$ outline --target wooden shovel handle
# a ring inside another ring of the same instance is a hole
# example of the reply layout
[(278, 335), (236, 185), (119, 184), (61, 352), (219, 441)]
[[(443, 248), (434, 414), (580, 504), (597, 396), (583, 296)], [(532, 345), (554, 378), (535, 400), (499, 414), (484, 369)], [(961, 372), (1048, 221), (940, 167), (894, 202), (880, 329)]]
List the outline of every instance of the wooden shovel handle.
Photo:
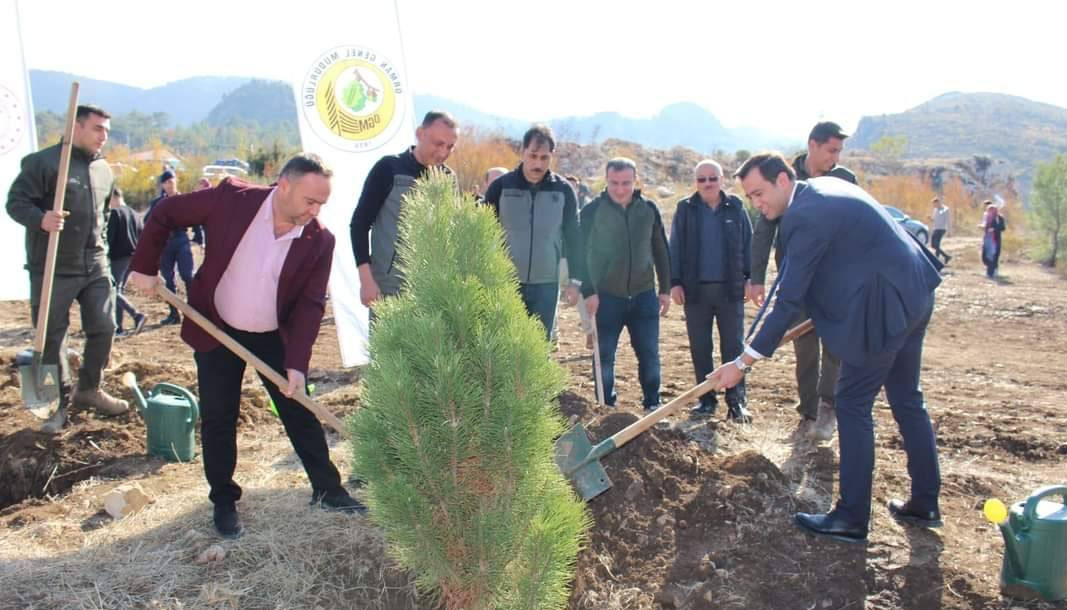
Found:
[[(673, 414), (679, 407), (688, 403), (691, 399), (699, 397), (714, 389), (714, 384), (710, 379), (706, 379), (648, 415), (631, 424), (611, 437), (615, 447), (620, 447), (635, 437), (665, 418)], [(783, 337), (779, 344), (783, 345), (810, 331), (813, 327), (812, 321), (808, 319), (789, 330)]]
[(603, 388), (601, 359), (600, 357), (598, 336), (596, 324), (596, 320), (590, 316), (585, 306), (585, 298), (581, 297), (577, 305), (583, 326), (587, 324), (591, 330), (590, 330), (593, 340), (594, 377), (596, 385), (595, 390), (597, 404), (604, 405), (606, 400)]
[[(33, 347), (34, 351), (40, 353), (44, 351), (48, 318), (50, 310), (52, 289), (54, 284), (54, 272), (59, 243), (60, 231), (53, 231), (49, 233), (41, 292), (39, 296), (38, 317), (36, 321), (36, 331)], [(67, 116), (61, 143), (61, 153), (56, 182), (52, 211), (62, 212), (64, 207), (66, 187), (68, 179), (73, 135), (78, 102), (79, 84), (76, 80), (71, 84), (71, 88)]]
[[(189, 305), (162, 284), (157, 284), (157, 291), (167, 303), (180, 310), (186, 317), (190, 318), (198, 325), (278, 387), (280, 391), (288, 386), (288, 380), (251, 352), (226, 333), (220, 329), (201, 313)], [(341, 420), (302, 392), (295, 394), (292, 398), (310, 411), (344, 437), (348, 436), (346, 428)]]

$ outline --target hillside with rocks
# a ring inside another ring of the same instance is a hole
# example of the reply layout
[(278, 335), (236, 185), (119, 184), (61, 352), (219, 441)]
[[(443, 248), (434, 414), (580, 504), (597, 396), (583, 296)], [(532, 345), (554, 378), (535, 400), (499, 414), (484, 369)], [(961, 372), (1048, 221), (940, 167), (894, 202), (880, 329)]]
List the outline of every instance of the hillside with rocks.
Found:
[(883, 137), (904, 137), (906, 141), (902, 159), (970, 158), (977, 157), (1003, 160), (1006, 172), (1018, 174), (1020, 195), (1027, 196), (1034, 166), (1067, 151), (1067, 109), (1014, 96), (996, 93), (965, 93), (954, 92), (941, 95), (902, 113), (863, 117), (848, 142), (848, 148), (869, 150)]

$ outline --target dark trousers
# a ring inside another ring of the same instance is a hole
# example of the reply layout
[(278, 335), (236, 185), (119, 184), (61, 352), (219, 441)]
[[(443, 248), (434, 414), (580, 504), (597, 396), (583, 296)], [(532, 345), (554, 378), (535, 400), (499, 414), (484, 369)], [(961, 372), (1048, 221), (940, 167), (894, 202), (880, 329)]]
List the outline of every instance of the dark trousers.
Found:
[[(721, 361), (725, 363), (734, 359), (741, 354), (743, 347), (744, 300), (730, 300), (726, 283), (700, 283), (698, 295), (687, 295), (684, 307), (686, 326), (696, 381), (700, 383), (715, 369), (714, 356), (713, 325), (717, 325), (720, 342)], [(725, 391), (728, 405), (746, 405), (745, 383), (743, 378), (738, 385)], [(702, 404), (713, 406), (716, 402), (716, 392), (709, 392), (700, 398)]]
[[(795, 371), (799, 398), (798, 412), (805, 418), (816, 419), (820, 399), (832, 405), (835, 401), (835, 390), (838, 382), (840, 362), (825, 346), (814, 332), (809, 332), (793, 341), (796, 357)], [(798, 324), (807, 318), (806, 312), (802, 312), (795, 322)]]
[(128, 256), (111, 259), (111, 272), (112, 278), (115, 288), (115, 297), (116, 301), (115, 316), (116, 328), (121, 330), (123, 322), (123, 313), (126, 312), (133, 318), (139, 313), (126, 296), (125, 297), (124, 291), (128, 270), (132, 257)]
[(911, 500), (915, 509), (921, 512), (938, 509), (940, 477), (935, 437), (920, 386), (920, 372), (923, 341), (933, 308), (932, 294), (925, 314), (885, 351), (861, 366), (843, 363), (837, 390), (836, 411), (840, 442), (840, 499), (837, 510), (851, 523), (864, 526), (869, 522), (874, 461), (874, 425), (872, 411), (876, 395), (883, 387), (901, 436), (907, 457), (907, 467), (911, 480)]
[[(210, 487), (209, 499), (216, 505), (238, 501), (242, 493), (241, 487), (233, 480), (237, 457), (236, 431), (245, 362), (222, 345), (211, 351), (195, 353), (199, 389), (201, 424), (201, 443), (205, 474)], [(285, 397), (273, 383), (259, 376), (276, 407), (278, 414), (295, 451), (302, 463), (315, 492), (334, 493), (341, 488), (340, 474), (330, 459), (323, 429), (316, 416), (295, 401)], [(243, 346), (277, 371), (284, 371), (284, 348), (279, 332), (253, 333), (226, 327), (226, 331)]]
[(554, 324), (557, 304), (559, 297), (559, 289), (558, 282), (520, 285), (520, 295), (528, 313), (539, 318), (546, 330), (546, 338), (550, 338)]
[(658, 348), (659, 326), (659, 303), (655, 291), (650, 290), (628, 298), (601, 294), (596, 317), (603, 387), (606, 405), (614, 405), (617, 397), (614, 388), (614, 366), (619, 337), (624, 327), (629, 331), (631, 345), (638, 360), (638, 374), (643, 396), (643, 404), (646, 408), (658, 405), (660, 401), (660, 364)]
[(931, 244), (934, 249), (934, 252), (937, 257), (942, 258), (947, 262), (951, 257), (941, 249), (941, 243), (946, 231), (945, 229), (936, 229), (932, 231), (931, 240)]
[[(54, 276), (42, 363), (59, 366), (61, 392), (66, 396), (71, 386), (71, 373), (66, 355), (70, 308), (76, 300), (79, 304), (85, 341), (81, 368), (78, 373), (78, 389), (88, 390), (100, 387), (103, 370), (108, 362), (115, 332), (114, 303), (114, 293), (111, 278), (103, 273), (90, 276)], [(30, 290), (32, 323), (36, 326), (44, 274), (30, 273)]]
[(992, 254), (985, 260), (986, 268), (986, 274), (988, 278), (994, 278), (996, 274), (999, 264), (1000, 248), (998, 245), (992, 252)]
[[(175, 272), (176, 267), (187, 291), (193, 277), (193, 261), (190, 244), (188, 238), (180, 236), (170, 238), (167, 243), (160, 259), (160, 271), (166, 286), (171, 292), (176, 292)], [(170, 312), (173, 317), (178, 314), (177, 309), (170, 305)]]

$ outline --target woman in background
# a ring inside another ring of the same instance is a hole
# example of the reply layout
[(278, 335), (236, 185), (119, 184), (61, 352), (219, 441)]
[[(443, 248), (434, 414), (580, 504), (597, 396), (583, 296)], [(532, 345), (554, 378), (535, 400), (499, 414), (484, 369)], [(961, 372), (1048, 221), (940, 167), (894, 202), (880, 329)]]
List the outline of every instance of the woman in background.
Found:
[(987, 278), (994, 278), (998, 267), (1002, 243), (1001, 235), (1006, 227), (1004, 217), (999, 214), (999, 209), (990, 200), (984, 202), (986, 209), (980, 228), (984, 228), (984, 234), (981, 253), (983, 263), (987, 266)]

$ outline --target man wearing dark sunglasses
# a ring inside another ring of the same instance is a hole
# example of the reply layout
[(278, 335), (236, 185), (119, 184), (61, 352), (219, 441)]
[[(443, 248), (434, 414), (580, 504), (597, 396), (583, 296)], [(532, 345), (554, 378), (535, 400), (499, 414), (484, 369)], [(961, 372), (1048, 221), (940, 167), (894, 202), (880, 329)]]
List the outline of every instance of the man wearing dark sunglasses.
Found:
[[(722, 190), (722, 167), (712, 159), (699, 162), (694, 170), (696, 193), (678, 203), (672, 223), (669, 247), (671, 258), (671, 297), (676, 304), (684, 307), (686, 324), (696, 381), (701, 382), (714, 368), (712, 328), (716, 322), (719, 330), (721, 361), (728, 362), (739, 356), (743, 347), (744, 299), (750, 273), (752, 228), (741, 199)], [(726, 391), (729, 419), (747, 423), (751, 418), (746, 406), (744, 381)], [(701, 397), (699, 406), (693, 410), (693, 415), (713, 415), (717, 405), (716, 392), (710, 392)]]
[[(796, 409), (801, 416), (797, 431), (799, 437), (817, 441), (828, 441), (833, 437), (835, 426), (834, 398), (840, 365), (838, 359), (823, 346), (815, 333), (809, 333), (794, 340), (798, 401)], [(838, 164), (844, 141), (848, 136), (837, 123), (827, 121), (817, 123), (810, 132), (806, 152), (796, 157), (791, 164), (799, 181), (822, 176), (832, 176), (857, 185), (855, 173)], [(752, 281), (745, 295), (759, 306), (763, 303), (765, 277), (771, 250), (775, 246), (776, 268), (781, 269), (783, 252), (779, 245), (779, 222), (761, 214), (756, 220), (752, 246)], [(808, 317), (806, 312), (800, 312), (797, 323)]]

